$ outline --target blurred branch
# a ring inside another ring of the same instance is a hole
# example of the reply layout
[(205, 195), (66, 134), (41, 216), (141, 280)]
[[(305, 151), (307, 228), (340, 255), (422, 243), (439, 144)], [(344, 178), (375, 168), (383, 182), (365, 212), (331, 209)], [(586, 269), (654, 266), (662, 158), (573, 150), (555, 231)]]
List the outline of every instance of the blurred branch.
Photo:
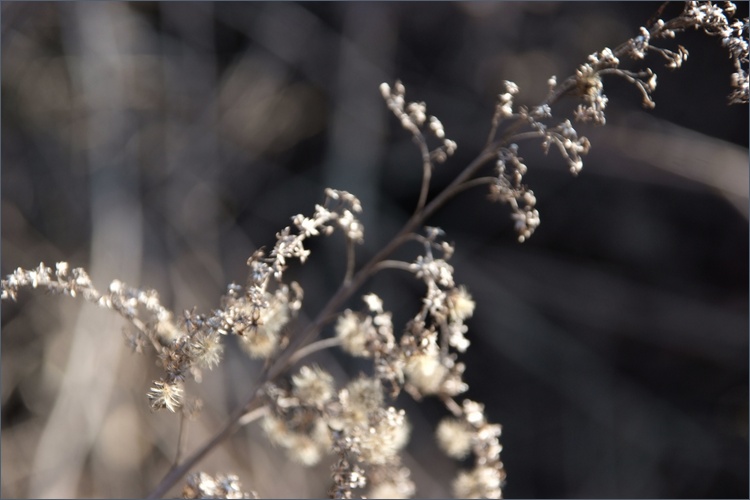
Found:
[(654, 167), (690, 180), (715, 190), (723, 196), (747, 219), (748, 215), (750, 178), (748, 150), (722, 140), (703, 134), (651, 117), (642, 116), (639, 120), (641, 126), (609, 126), (608, 132), (597, 139), (616, 148), (619, 155)]
[[(81, 96), (81, 111), (86, 117), (87, 162), (91, 177), (89, 196), (92, 230), (90, 273), (94, 278), (117, 275), (139, 282), (141, 251), (141, 211), (137, 199), (137, 169), (132, 168), (124, 143), (134, 127), (125, 111), (124, 88), (129, 66), (121, 59), (125, 46), (136, 34), (127, 31), (130, 11), (121, 3), (69, 4), (61, 6), (63, 14), (70, 22), (63, 23), (63, 38), (69, 52), (78, 56), (69, 58), (74, 93)], [(116, 320), (105, 311), (83, 308), (73, 331), (75, 335), (60, 391), (37, 447), (30, 487), (30, 497), (74, 497), (78, 491), (78, 480), (93, 442), (108, 411), (111, 391), (117, 375), (116, 366), (124, 344), (112, 339), (111, 332), (118, 329)]]

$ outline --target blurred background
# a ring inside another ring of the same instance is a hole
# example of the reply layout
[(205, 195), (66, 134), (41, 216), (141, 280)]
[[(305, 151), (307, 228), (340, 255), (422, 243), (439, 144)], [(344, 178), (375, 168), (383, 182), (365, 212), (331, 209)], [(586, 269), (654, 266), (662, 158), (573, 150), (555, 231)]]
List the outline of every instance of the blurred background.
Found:
[[(294, 213), (310, 214), (328, 186), (353, 192), (363, 201), (366, 243), (359, 249), (359, 263), (389, 240), (411, 213), (418, 197), (421, 172), (418, 152), (383, 104), (377, 85), (401, 78), (410, 100), (424, 101), (458, 145), (457, 154), (435, 171), (434, 188), (447, 184), (482, 149), (502, 80), (518, 83), (521, 104), (541, 101), (551, 74), (563, 80), (591, 53), (627, 40), (654, 15), (661, 3), (462, 3), (2, 2), (2, 274), (63, 260), (86, 268), (100, 290), (116, 277), (133, 286), (157, 289), (166, 307), (210, 312), (230, 282), (244, 283), (247, 257), (260, 246), (269, 247)], [(615, 79), (604, 80), (610, 103), (605, 128), (578, 127), (593, 143), (580, 176), (573, 178), (556, 152), (545, 157), (536, 143), (521, 145), (543, 222), (529, 242), (518, 244), (506, 206), (489, 204), (482, 189), (463, 193), (431, 219), (456, 243), (455, 274), (478, 302), (468, 335), (472, 343), (464, 358), (470, 398), (486, 403), (488, 418), (503, 425), (503, 460), (509, 477), (503, 494), (511, 498), (748, 498), (748, 109), (726, 106), (732, 67), (718, 40), (690, 32), (677, 38), (691, 53), (683, 69), (670, 73), (657, 58), (649, 59), (659, 78), (654, 111), (642, 111), (638, 90)], [(146, 392), (158, 373), (152, 356), (131, 354), (122, 338), (123, 320), (80, 301), (34, 292), (2, 306), (2, 497), (138, 497), (147, 494), (167, 471), (176, 454), (179, 420), (174, 414), (149, 412)], [(245, 488), (271, 498), (327, 496), (330, 460), (308, 470), (288, 461), (252, 424), (207, 457), (201, 470), (238, 474)], [(205, 402), (202, 414), (188, 423), (187, 452), (204, 443), (245, 395), (259, 368), (228, 338), (225, 362), (189, 390)], [(439, 453), (431, 434), (445, 410), (433, 399), (416, 403), (402, 396), (396, 404), (408, 410), (413, 429), (406, 457), (420, 497), (449, 497), (451, 480), (461, 465)], [(314, 315), (342, 279), (343, 239), (339, 235), (312, 242), (309, 264), (288, 271), (306, 290), (302, 323)], [(401, 322), (413, 315), (423, 288), (409, 275), (385, 273), (369, 283)], [(313, 357), (343, 381), (368, 367), (330, 351)], [(400, 257), (411, 260), (419, 249), (405, 248)], [(670, 3), (663, 16), (677, 13), (682, 6)]]

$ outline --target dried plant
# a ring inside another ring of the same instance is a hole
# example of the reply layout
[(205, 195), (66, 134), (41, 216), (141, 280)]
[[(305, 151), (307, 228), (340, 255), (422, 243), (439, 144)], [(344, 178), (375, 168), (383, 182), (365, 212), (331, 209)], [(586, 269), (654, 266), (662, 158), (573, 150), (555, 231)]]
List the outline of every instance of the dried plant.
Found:
[[(482, 404), (460, 396), (469, 389), (462, 376), (467, 368), (459, 357), (471, 346), (466, 322), (474, 312), (476, 302), (466, 287), (457, 282), (450, 261), (455, 249), (440, 229), (424, 225), (430, 216), (458, 193), (479, 186), (489, 186), (489, 199), (509, 204), (520, 243), (531, 237), (541, 222), (534, 193), (523, 181), (528, 168), (520, 154), (520, 143), (537, 139), (545, 153), (552, 149), (560, 153), (573, 176), (579, 174), (592, 144), (575, 130), (574, 122), (604, 125), (607, 104), (603, 76), (617, 76), (636, 86), (647, 108), (654, 106), (655, 70), (638, 65), (651, 53), (661, 56), (669, 69), (679, 69), (689, 54), (683, 46), (671, 50), (656, 45), (690, 28), (720, 38), (735, 67), (729, 103), (748, 103), (748, 20), (733, 20), (735, 5), (688, 2), (679, 16), (666, 21), (658, 19), (622, 45), (595, 52), (567, 79), (549, 78), (549, 94), (537, 107), (516, 106), (519, 87), (508, 81), (499, 95), (485, 147), (444, 189), (430, 198), (430, 179), (435, 168), (453, 155), (457, 148), (437, 117), (429, 115), (424, 102), (408, 102), (403, 82), (379, 86), (386, 104), (417, 145), (422, 160), (422, 184), (416, 209), (397, 234), (364, 265), (356, 261), (356, 249), (366, 234), (358, 217), (363, 208), (355, 194), (327, 188), (323, 202), (308, 215), (294, 215), (291, 224), (277, 233), (273, 249), (256, 251), (247, 261), (249, 272), (245, 285), (229, 284), (218, 309), (206, 314), (187, 310), (180, 317), (162, 306), (156, 291), (133, 288), (115, 279), (104, 293), (96, 289), (86, 272), (67, 263), (17, 270), (2, 281), (2, 299), (15, 300), (22, 288), (41, 288), (51, 293), (78, 297), (121, 315), (131, 326), (126, 339), (136, 353), (153, 352), (163, 373), (145, 393), (152, 409), (186, 414), (196, 410), (195, 401), (186, 395), (186, 380), (201, 380), (202, 371), (222, 362), (223, 338), (234, 334), (251, 358), (262, 360), (264, 367), (245, 400), (213, 438), (170, 470), (150, 496), (161, 497), (199, 464), (204, 455), (239, 428), (259, 419), (269, 441), (287, 451), (289, 458), (309, 467), (326, 458), (332, 463), (330, 497), (410, 497), (418, 492), (400, 455), (411, 433), (408, 415), (393, 403), (402, 390), (417, 400), (432, 396), (443, 403), (449, 415), (436, 428), (437, 445), (451, 458), (474, 461), (453, 480), (455, 496), (500, 498), (506, 474), (500, 456), (501, 427), (488, 421)], [(344, 235), (347, 258), (341, 284), (312, 321), (300, 328), (295, 321), (303, 303), (303, 286), (285, 278), (289, 265), (304, 265), (311, 255), (307, 240), (339, 231)], [(420, 308), (402, 328), (394, 325), (387, 298), (363, 290), (369, 279), (385, 270), (405, 271), (425, 285)], [(352, 356), (371, 360), (372, 370), (339, 387), (324, 366), (297, 365), (313, 352), (337, 347)], [(183, 498), (245, 498), (237, 476), (192, 472), (183, 490)], [(411, 261), (389, 259), (395, 250), (413, 241), (420, 250)], [(579, 102), (570, 118), (559, 117), (553, 108), (564, 97)], [(363, 305), (358, 309), (344, 308), (348, 301), (360, 294)], [(487, 166), (494, 169), (488, 176), (480, 173)], [(334, 335), (322, 338), (329, 325)], [(633, 70), (625, 61), (635, 61)]]

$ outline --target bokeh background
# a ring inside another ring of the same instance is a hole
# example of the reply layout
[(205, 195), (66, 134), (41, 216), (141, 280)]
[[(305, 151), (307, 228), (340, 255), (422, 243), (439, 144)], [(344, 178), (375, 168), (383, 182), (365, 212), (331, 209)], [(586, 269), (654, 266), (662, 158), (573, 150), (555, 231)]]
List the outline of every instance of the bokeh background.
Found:
[[(100, 289), (116, 278), (136, 286), (155, 289), (173, 311), (214, 309), (228, 282), (244, 282), (246, 258), (258, 247), (269, 246), (294, 213), (310, 213), (326, 186), (353, 191), (363, 201), (366, 242), (359, 250), (360, 263), (387, 241), (414, 210), (421, 172), (418, 152), (383, 104), (377, 85), (401, 78), (411, 99), (424, 100), (458, 145), (457, 154), (435, 172), (434, 187), (447, 184), (482, 148), (502, 80), (513, 80), (521, 89), (520, 102), (532, 104), (544, 97), (548, 76), (567, 77), (590, 53), (626, 40), (658, 10), (660, 3), (466, 3), (2, 2), (2, 274), (63, 260), (86, 268)], [(466, 357), (469, 397), (486, 403), (489, 419), (502, 424), (508, 498), (748, 498), (748, 110), (726, 106), (731, 66), (717, 39), (690, 33), (678, 39), (691, 53), (685, 67), (672, 73), (650, 58), (659, 80), (654, 111), (642, 111), (637, 90), (615, 79), (604, 80), (610, 103), (606, 128), (579, 128), (594, 144), (580, 175), (574, 179), (554, 151), (546, 158), (533, 142), (521, 147), (543, 222), (529, 242), (517, 244), (507, 206), (489, 204), (482, 189), (464, 193), (431, 219), (456, 243), (455, 274), (477, 300)], [(149, 411), (145, 392), (158, 374), (152, 358), (127, 351), (120, 318), (77, 300), (25, 292), (16, 304), (2, 303), (2, 497), (136, 497), (146, 495), (168, 469), (176, 453), (179, 418)], [(310, 470), (291, 463), (250, 424), (202, 462), (205, 472), (236, 472), (246, 488), (271, 497), (321, 497), (327, 494), (329, 460)], [(229, 338), (225, 362), (190, 390), (206, 402), (201, 415), (188, 423), (187, 452), (204, 442), (245, 395), (258, 368)], [(409, 411), (413, 431), (405, 462), (412, 469), (420, 497), (450, 495), (450, 481), (460, 466), (438, 452), (431, 435), (444, 410), (433, 400), (415, 403), (404, 396), (396, 403)], [(342, 240), (312, 241), (313, 256), (306, 266), (289, 271), (307, 290), (302, 322), (315, 313), (342, 278)], [(370, 283), (401, 322), (413, 314), (422, 290), (417, 281), (403, 274), (384, 274)], [(314, 357), (342, 381), (368, 367), (332, 352)], [(679, 11), (680, 4), (668, 4), (665, 16)]]

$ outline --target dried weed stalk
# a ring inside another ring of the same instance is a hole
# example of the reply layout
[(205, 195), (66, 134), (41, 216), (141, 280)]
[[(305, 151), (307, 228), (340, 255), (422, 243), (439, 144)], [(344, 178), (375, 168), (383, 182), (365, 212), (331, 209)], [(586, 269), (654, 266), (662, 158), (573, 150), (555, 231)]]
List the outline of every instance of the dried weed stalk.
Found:
[[(491, 200), (509, 204), (520, 242), (530, 237), (540, 224), (534, 193), (523, 182), (527, 167), (519, 153), (521, 142), (536, 138), (546, 154), (552, 148), (561, 154), (572, 174), (579, 174), (591, 144), (574, 129), (574, 121), (604, 125), (607, 102), (602, 78), (611, 74), (632, 83), (642, 95), (644, 107), (652, 107), (657, 74), (649, 67), (629, 69), (624, 60), (642, 61), (650, 52), (661, 56), (669, 69), (679, 68), (688, 56), (686, 48), (664, 49), (655, 44), (691, 28), (720, 38), (734, 65), (730, 103), (748, 103), (748, 20), (733, 20), (734, 4), (687, 2), (681, 14), (667, 21), (658, 20), (618, 47), (593, 53), (571, 76), (561, 81), (550, 77), (548, 97), (536, 107), (516, 106), (519, 87), (507, 81), (498, 99), (484, 150), (441, 192), (428, 201), (432, 170), (457, 150), (438, 118), (428, 115), (424, 102), (409, 102), (402, 82), (379, 86), (386, 105), (412, 137), (421, 154), (423, 175), (419, 199), (412, 217), (384, 248), (358, 269), (354, 247), (363, 242), (364, 229), (357, 217), (363, 208), (354, 194), (333, 189), (325, 190), (325, 199), (309, 216), (298, 214), (277, 235), (271, 251), (258, 250), (248, 260), (249, 274), (245, 285), (230, 284), (218, 310), (205, 314), (187, 310), (179, 320), (161, 305), (156, 291), (131, 288), (116, 279), (104, 293), (96, 290), (85, 271), (60, 261), (53, 270), (41, 263), (36, 269), (18, 269), (2, 281), (2, 299), (15, 299), (21, 288), (36, 288), (83, 299), (120, 314), (132, 326), (127, 340), (136, 353), (152, 348), (164, 373), (146, 393), (151, 409), (185, 412), (185, 380), (200, 380), (202, 370), (216, 366), (222, 359), (222, 337), (235, 334), (250, 357), (262, 359), (265, 367), (248, 397), (210, 441), (173, 467), (150, 496), (162, 497), (214, 447), (241, 426), (258, 419), (271, 442), (285, 449), (293, 460), (308, 466), (332, 456), (331, 498), (414, 496), (416, 488), (399, 456), (411, 431), (406, 413), (391, 404), (403, 389), (415, 398), (434, 397), (443, 402), (449, 414), (436, 428), (436, 441), (449, 457), (461, 460), (473, 455), (473, 467), (460, 472), (452, 484), (457, 497), (501, 497), (505, 474), (500, 455), (500, 425), (488, 423), (481, 403), (459, 398), (468, 388), (462, 377), (466, 367), (458, 358), (470, 345), (465, 321), (472, 316), (476, 304), (466, 287), (456, 282), (450, 260), (454, 250), (439, 228), (424, 226), (425, 220), (459, 191), (487, 184)], [(314, 320), (300, 332), (289, 327), (302, 306), (303, 288), (296, 282), (285, 282), (285, 271), (293, 261), (303, 265), (310, 255), (307, 239), (342, 231), (348, 248), (345, 279)], [(375, 273), (389, 269), (406, 271), (425, 284), (421, 307), (398, 333), (384, 299), (372, 293), (362, 295), (361, 309), (341, 309)], [(290, 374), (290, 368), (315, 350), (338, 347), (352, 356), (372, 359), (372, 376), (362, 375), (340, 388), (322, 366), (303, 366)], [(186, 498), (246, 498), (236, 476), (195, 472), (189, 475), (182, 494)], [(418, 242), (421, 252), (410, 262), (387, 259), (395, 249), (409, 242)], [(552, 107), (564, 96), (580, 101), (571, 118), (557, 118)], [(324, 327), (331, 324), (334, 336), (319, 340)], [(494, 163), (493, 174), (479, 176), (482, 167)]]

